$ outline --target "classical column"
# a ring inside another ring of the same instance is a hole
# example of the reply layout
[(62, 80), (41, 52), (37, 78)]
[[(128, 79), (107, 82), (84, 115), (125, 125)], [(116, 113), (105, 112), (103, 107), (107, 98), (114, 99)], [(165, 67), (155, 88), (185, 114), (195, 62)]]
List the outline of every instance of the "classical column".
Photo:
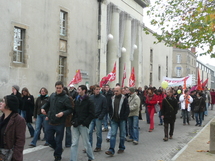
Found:
[(120, 70), (119, 75), (120, 83), (121, 85), (123, 75), (124, 65), (125, 63), (126, 67), (126, 79), (124, 81), (124, 86), (128, 86), (129, 84), (129, 79), (131, 72), (132, 67), (131, 66), (131, 61), (130, 57), (131, 51), (131, 20), (132, 20), (131, 16), (127, 14), (126, 16), (126, 20), (125, 33), (123, 47), (126, 48), (126, 51), (121, 54), (120, 63), (119, 61), (120, 66), (119, 68)]
[(119, 82), (119, 60), (118, 56), (119, 40), (119, 16), (120, 10), (115, 6), (113, 6), (113, 10), (111, 26), (110, 34), (114, 35), (113, 36), (113, 39), (108, 42), (107, 60), (107, 74), (110, 73), (113, 69), (115, 61), (116, 63), (116, 80), (112, 82), (109, 83), (110, 87), (115, 87), (115, 84)]

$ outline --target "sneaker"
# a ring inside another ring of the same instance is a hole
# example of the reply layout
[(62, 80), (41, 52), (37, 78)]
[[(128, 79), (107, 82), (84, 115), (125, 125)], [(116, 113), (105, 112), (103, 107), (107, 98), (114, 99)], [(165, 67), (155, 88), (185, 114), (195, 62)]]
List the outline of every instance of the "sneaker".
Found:
[(157, 125), (159, 125), (160, 126), (164, 124), (161, 123)]
[(110, 130), (108, 129), (104, 129), (106, 128), (102, 129), (102, 132), (106, 132)]
[(172, 135), (171, 137), (170, 135), (169, 139), (173, 139)]
[(124, 150), (120, 149), (116, 152), (119, 154), (124, 153)]
[(165, 141), (168, 141), (168, 138), (166, 137), (162, 139)]
[(133, 142), (133, 139), (127, 138), (126, 141), (129, 142)]
[(29, 144), (30, 147), (37, 147), (33, 144)]
[(133, 144), (136, 145), (138, 144), (138, 141), (133, 141)]
[(104, 153), (110, 156), (113, 156), (114, 154), (110, 151), (107, 151)]
[(96, 148), (95, 147), (94, 152), (100, 152), (101, 150), (101, 148)]
[(61, 158), (56, 156), (55, 155), (55, 160), (53, 161), (61, 161)]
[(45, 143), (44, 146), (49, 146), (49, 143)]
[(195, 124), (195, 126), (198, 126), (200, 124)]

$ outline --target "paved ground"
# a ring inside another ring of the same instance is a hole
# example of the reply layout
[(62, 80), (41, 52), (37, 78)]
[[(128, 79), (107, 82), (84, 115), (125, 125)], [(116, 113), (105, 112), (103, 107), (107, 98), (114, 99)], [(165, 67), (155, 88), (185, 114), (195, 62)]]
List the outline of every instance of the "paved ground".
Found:
[[(155, 117), (155, 127), (154, 131), (150, 133), (148, 132), (149, 126), (145, 120), (145, 114), (143, 114), (143, 120), (140, 121), (140, 138), (138, 146), (128, 142), (125, 143), (126, 148), (125, 153), (121, 154), (116, 154), (112, 157), (106, 156), (105, 151), (109, 149), (109, 144), (105, 140), (107, 132), (103, 132), (103, 138), (102, 151), (98, 153), (94, 153), (95, 157), (95, 161), (100, 161), (104, 160), (109, 161), (131, 161), (135, 159), (135, 161), (170, 161), (175, 156), (174, 160), (179, 158), (178, 152), (180, 152), (180, 157), (184, 156), (184, 152), (182, 148), (187, 146), (188, 142), (194, 138), (204, 127), (195, 127), (195, 121), (193, 120), (190, 121), (190, 125), (183, 126), (182, 118), (180, 120), (180, 110), (177, 117), (173, 139), (166, 142), (163, 141), (163, 126), (158, 126), (159, 123), (157, 114)], [(38, 141), (36, 148), (29, 148), (28, 145), (32, 138), (29, 138), (29, 133), (27, 130), (26, 135), (26, 142), (24, 154), (24, 161), (50, 161), (54, 160), (53, 157), (53, 150), (50, 149), (52, 148), (41, 146), (45, 143), (42, 141)], [(79, 156), (78, 161), (85, 161), (88, 159), (86, 154), (82, 153), (83, 146), (80, 140), (79, 147)], [(63, 157), (62, 161), (69, 161), (70, 155), (70, 148), (65, 148), (63, 153)], [(210, 110), (208, 115), (203, 123), (204, 125), (208, 123), (215, 115), (215, 110), (213, 111)], [(192, 155), (185, 159), (177, 160), (178, 161), (190, 160), (189, 157), (195, 158), (195, 153)], [(118, 144), (119, 138), (117, 138), (116, 150), (118, 150)], [(94, 135), (94, 146), (95, 144), (95, 133)], [(209, 140), (206, 136), (204, 140)], [(41, 150), (37, 150), (38, 147)], [(206, 133), (204, 136), (208, 135)], [(198, 147), (197, 149), (202, 149)], [(28, 151), (31, 150), (32, 152)]]

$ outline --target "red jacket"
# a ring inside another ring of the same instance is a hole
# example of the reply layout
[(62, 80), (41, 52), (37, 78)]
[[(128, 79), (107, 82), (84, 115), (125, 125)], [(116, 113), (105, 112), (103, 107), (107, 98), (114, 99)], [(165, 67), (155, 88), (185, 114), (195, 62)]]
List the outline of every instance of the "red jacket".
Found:
[(157, 97), (154, 93), (152, 96), (148, 95), (147, 94), (146, 100), (146, 104), (148, 108), (154, 108), (155, 104), (157, 104)]
[(215, 92), (210, 92), (211, 96), (211, 100), (212, 98), (211, 103), (211, 104), (215, 104)]

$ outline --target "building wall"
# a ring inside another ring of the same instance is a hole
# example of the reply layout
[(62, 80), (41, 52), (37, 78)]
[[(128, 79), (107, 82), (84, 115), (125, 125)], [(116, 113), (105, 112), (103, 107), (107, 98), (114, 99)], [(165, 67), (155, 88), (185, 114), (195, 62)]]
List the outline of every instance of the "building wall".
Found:
[[(11, 93), (11, 86), (15, 84), (19, 85), (20, 88), (27, 87), (33, 95), (37, 95), (40, 88), (44, 86), (47, 87), (50, 93), (54, 91), (54, 83), (58, 80), (59, 60), (59, 55), (67, 57), (65, 76), (65, 84), (68, 84), (75, 74), (77, 69), (81, 69), (81, 71), (85, 71), (88, 75), (80, 84), (84, 84), (88, 82), (91, 84), (95, 82), (96, 78), (95, 72), (98, 65), (96, 62), (97, 50), (98, 18), (98, 1), (90, 1), (86, 0), (82, 1), (71, 0), (69, 4), (66, 0), (57, 1), (41, 0), (37, 1), (21, 0), (12, 0), (8, 1), (0, 1), (1, 8), (0, 12), (1, 16), (0, 33), (1, 37), (0, 50), (0, 56), (2, 57), (0, 65), (0, 98), (7, 94)], [(25, 65), (15, 64), (12, 62), (13, 50), (14, 26), (20, 27), (26, 29), (25, 40)], [(67, 29), (67, 37), (60, 37), (60, 10), (66, 11), (68, 16)], [(60, 51), (59, 43), (60, 39), (66, 40), (66, 52)]]
[[(192, 74), (194, 77), (196, 74), (196, 58), (195, 54), (193, 54), (190, 50), (186, 49), (181, 49), (173, 48), (173, 66), (172, 75), (173, 77), (177, 77), (179, 78), (184, 77), (190, 74)], [(180, 74), (179, 75), (177, 70), (180, 70)], [(177, 60), (181, 59), (180, 60), (180, 61)]]
[[(163, 43), (154, 44), (154, 43), (156, 40), (156, 39), (151, 33), (147, 35), (143, 32), (143, 56), (142, 54), (143, 58), (142, 66), (143, 70), (142, 71), (142, 75), (143, 79), (142, 86), (146, 85), (150, 85), (157, 87), (161, 86), (162, 81), (164, 76), (168, 77), (172, 77), (172, 61), (173, 57), (172, 56), (173, 52), (173, 48), (172, 47), (168, 47)], [(150, 53), (151, 49), (153, 51), (152, 64), (152, 68), (151, 70), (150, 63)], [(150, 73), (152, 73), (152, 83), (150, 83)], [(167, 64), (166, 59), (168, 56), (168, 67)], [(160, 68), (160, 77), (159, 74), (159, 66)]]

